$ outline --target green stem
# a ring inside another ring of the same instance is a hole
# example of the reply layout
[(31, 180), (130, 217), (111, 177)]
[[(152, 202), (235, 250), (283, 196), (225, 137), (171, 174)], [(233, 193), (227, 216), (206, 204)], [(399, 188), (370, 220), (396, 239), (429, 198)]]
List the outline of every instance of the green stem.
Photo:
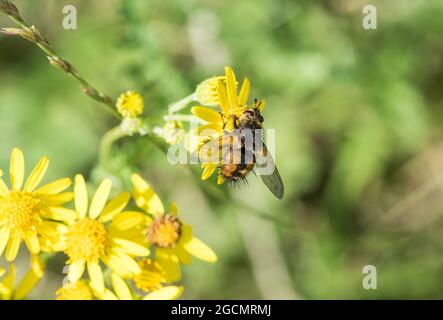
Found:
[(171, 114), (164, 116), (164, 120), (167, 121), (176, 121), (193, 122), (198, 122), (202, 123), (202, 121), (198, 118), (192, 115), (176, 114)]
[(196, 101), (196, 97), (195, 93), (192, 94), (174, 103), (170, 104), (168, 108), (168, 112), (170, 115), (176, 113), (181, 110), (185, 108), (190, 103), (194, 101)]
[(100, 165), (104, 168), (107, 168), (111, 153), (113, 144), (118, 140), (128, 135), (123, 131), (122, 131), (120, 126), (118, 126), (113, 128), (107, 132), (105, 134), (102, 138), (100, 145), (99, 161)]

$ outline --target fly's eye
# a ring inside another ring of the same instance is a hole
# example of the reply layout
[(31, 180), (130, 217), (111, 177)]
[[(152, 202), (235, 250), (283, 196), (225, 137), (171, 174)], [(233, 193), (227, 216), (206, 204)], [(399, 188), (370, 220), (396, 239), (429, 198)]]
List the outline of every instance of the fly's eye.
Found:
[(254, 116), (254, 112), (253, 112), (250, 110), (246, 110), (243, 114), (243, 115), (248, 117), (252, 117)]

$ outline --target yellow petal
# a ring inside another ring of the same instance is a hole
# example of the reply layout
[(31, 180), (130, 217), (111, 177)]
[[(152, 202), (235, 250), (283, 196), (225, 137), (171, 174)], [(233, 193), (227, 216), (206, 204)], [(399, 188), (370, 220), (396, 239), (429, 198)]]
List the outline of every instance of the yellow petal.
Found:
[(14, 264), (10, 264), (9, 268), (9, 272), (7, 277), (2, 281), (2, 283), (5, 288), (7, 292), (6, 297), (2, 297), (5, 299), (10, 299), (14, 289), (14, 285), (16, 276), (16, 269)]
[(125, 278), (129, 278), (133, 275), (132, 274), (131, 270), (124, 264), (119, 257), (114, 254), (111, 255), (103, 258), (104, 263), (114, 272)]
[(20, 283), (14, 292), (14, 299), (18, 300), (26, 298), (29, 293), (34, 289), (44, 275), (44, 269), (43, 265), (38, 256), (34, 255), (32, 258), (32, 264), (30, 269), (25, 275), (20, 282)]
[(1, 229), (0, 230), (0, 256), (3, 254), (4, 250), (5, 249), (8, 242), (11, 231), (9, 228), (3, 228)]
[(47, 184), (36, 190), (37, 193), (44, 194), (56, 194), (61, 192), (68, 188), (71, 184), (72, 182), (70, 178), (63, 178)]
[(226, 88), (225, 84), (221, 81), (219, 80), (217, 83), (217, 88), (216, 86), (218, 96), (219, 98), (220, 108), (221, 106), (222, 111), (225, 115), (228, 114), (229, 114), (230, 110), (228, 98), (226, 92)]
[(98, 217), (104, 208), (110, 192), (112, 187), (112, 181), (109, 179), (104, 179), (98, 188), (92, 200), (90, 208), (89, 213), (90, 218), (94, 219)]
[(238, 104), (241, 106), (242, 106), (246, 105), (250, 90), (250, 83), (248, 78), (245, 78), (244, 80), (240, 91)]
[(37, 229), (40, 234), (45, 237), (58, 237), (62, 234), (66, 232), (67, 232), (68, 228), (65, 224), (59, 222), (43, 220), (38, 226)]
[(181, 279), (181, 275), (180, 264), (178, 260), (169, 258), (168, 255), (156, 252), (156, 254), (155, 258), (161, 266), (164, 271), (164, 275), (166, 282), (171, 283), (179, 281)]
[(213, 250), (200, 240), (194, 237), (190, 241), (183, 244), (183, 246), (190, 254), (199, 259), (208, 262), (213, 263), (217, 261), (217, 257)]
[(85, 266), (85, 260), (81, 259), (76, 261), (75, 261), (69, 265), (68, 276), (69, 281), (73, 283), (77, 282), (82, 276), (84, 272)]
[(114, 273), (113, 273), (111, 277), (111, 280), (113, 288), (115, 292), (120, 300), (132, 300), (132, 296), (131, 292), (129, 288), (125, 282), (121, 277)]
[(110, 233), (111, 238), (120, 238), (134, 242), (145, 247), (149, 247), (148, 240), (146, 236), (146, 222), (141, 228), (139, 227), (134, 228), (127, 230), (114, 230), (110, 229)]
[(40, 251), (40, 245), (38, 237), (36, 233), (32, 231), (29, 231), (23, 234), (25, 235), (23, 236), (25, 243), (29, 250), (32, 254), (38, 254)]
[(98, 262), (89, 262), (88, 261), (87, 266), (89, 277), (91, 280), (91, 287), (98, 292), (102, 294), (103, 294), (105, 289), (104, 284), (103, 272)]
[(179, 260), (182, 264), (189, 265), (190, 265), (192, 261), (192, 257), (190, 253), (182, 247), (179, 247), (175, 248), (174, 252), (177, 256)]
[(103, 297), (100, 297), (104, 300), (118, 300), (118, 297), (108, 289), (105, 289), (105, 291), (103, 295)]
[(38, 163), (32, 171), (29, 176), (25, 184), (24, 189), (25, 192), (32, 192), (38, 185), (41, 181), (45, 174), (49, 164), (49, 161), (47, 157), (43, 157)]
[(57, 194), (49, 195), (43, 195), (39, 196), (44, 200), (46, 206), (59, 206), (71, 201), (74, 197), (74, 193), (72, 192), (66, 192)]
[(115, 217), (111, 225), (112, 230), (113, 229), (117, 229), (121, 231), (127, 230), (132, 228), (145, 222), (145, 215), (139, 212), (133, 211), (126, 211), (121, 213), (116, 216)]
[(198, 127), (197, 130), (197, 135), (200, 137), (206, 137), (214, 135), (218, 133), (222, 132), (223, 128), (217, 124), (215, 123), (209, 123)]
[(214, 110), (210, 108), (200, 106), (196, 106), (191, 109), (191, 112), (196, 116), (205, 121), (215, 123), (222, 121), (221, 115), (217, 112)]
[(235, 75), (231, 67), (226, 66), (228, 67), (225, 67), (226, 80), (227, 84), (227, 89), (228, 97), (230, 104), (231, 108), (237, 105), (237, 95)]
[(27, 296), (37, 285), (40, 282), (41, 278), (36, 276), (36, 274), (31, 270), (25, 274), (25, 275), (18, 286), (14, 291), (14, 300), (21, 300), (26, 298)]
[(136, 174), (131, 174), (131, 180), (133, 187), (133, 195), (136, 202), (137, 206), (147, 212), (156, 216), (164, 214), (164, 209), (163, 204), (158, 196), (153, 189), (146, 180), (143, 179), (140, 175)]
[(43, 277), (44, 273), (44, 269), (45, 267), (43, 262), (40, 258), (39, 255), (32, 255), (31, 260), (31, 268), (34, 273), (39, 277)]
[(180, 237), (181, 242), (186, 242), (190, 241), (193, 237), (192, 228), (192, 226), (187, 224), (184, 224), (182, 228), (182, 232), (181, 239)]
[(178, 245), (174, 248), (156, 248), (155, 255), (160, 255), (181, 263), (187, 265), (191, 264), (192, 260), (192, 256), (180, 245)]
[(71, 221), (77, 219), (79, 215), (76, 211), (62, 207), (49, 207), (42, 212), (43, 217), (54, 220), (61, 221)]
[(75, 180), (74, 188), (75, 200), (75, 210), (79, 213), (81, 218), (84, 218), (86, 215), (88, 203), (88, 198), (86, 186), (84, 179), (82, 175), (76, 175)]
[(130, 193), (126, 192), (122, 192), (124, 193), (121, 193), (117, 196), (111, 201), (106, 206), (103, 210), (102, 214), (100, 216), (100, 221), (102, 222), (106, 222), (110, 220), (116, 215), (120, 213), (126, 206), (128, 203), (130, 199)]
[(9, 262), (13, 261), (16, 257), (20, 247), (21, 241), (21, 235), (17, 232), (12, 232), (11, 237), (8, 243), (6, 250), (6, 260)]
[(182, 293), (183, 291), (183, 287), (173, 286), (167, 286), (152, 292), (146, 295), (143, 299), (144, 300), (174, 300), (178, 298)]
[(210, 163), (206, 165), (203, 172), (201, 176), (201, 180), (206, 180), (210, 177), (211, 177), (215, 170), (216, 170), (217, 166), (217, 164)]
[(224, 177), (220, 174), (219, 176), (218, 174), (217, 180), (217, 184), (220, 185), (224, 183)]
[(0, 194), (1, 196), (5, 196), (9, 194), (9, 190), (4, 181), (2, 180), (4, 179), (0, 179)]
[(128, 254), (136, 256), (148, 256), (150, 253), (149, 249), (141, 245), (131, 241), (119, 238), (113, 238), (112, 241), (117, 245), (125, 252)]
[(21, 187), (23, 183), (24, 177), (24, 158), (23, 154), (21, 150), (17, 148), (14, 148), (11, 155), (10, 166), (10, 174), (11, 188), (14, 190), (19, 190)]
[(236, 128), (236, 124), (233, 118), (229, 118), (226, 122), (224, 128), (226, 131), (231, 132)]
[(124, 274), (128, 274), (134, 275), (140, 273), (141, 271), (140, 267), (133, 258), (126, 254), (122, 252), (116, 252), (112, 255), (117, 258), (119, 266), (120, 265), (124, 265), (125, 271), (123, 274), (119, 273), (118, 270), (113, 270), (115, 271), (121, 275), (124, 276)]

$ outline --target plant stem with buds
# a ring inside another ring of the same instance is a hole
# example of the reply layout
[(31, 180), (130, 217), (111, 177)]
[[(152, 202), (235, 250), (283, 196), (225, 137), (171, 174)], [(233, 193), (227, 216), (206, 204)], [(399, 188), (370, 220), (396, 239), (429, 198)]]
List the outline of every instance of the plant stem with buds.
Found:
[(79, 82), (83, 92), (90, 97), (99, 102), (104, 109), (118, 119), (121, 119), (121, 117), (114, 107), (114, 103), (112, 98), (96, 89), (87, 81), (81, 76), (71, 63), (60, 57), (51, 46), (48, 41), (39, 31), (35, 26), (29, 26), (21, 16), (16, 6), (7, 0), (0, 0), (0, 10), (9, 16), (20, 28), (2, 28), (0, 32), (10, 35), (18, 35), (35, 44), (47, 55), (50, 64), (54, 66), (68, 74)]

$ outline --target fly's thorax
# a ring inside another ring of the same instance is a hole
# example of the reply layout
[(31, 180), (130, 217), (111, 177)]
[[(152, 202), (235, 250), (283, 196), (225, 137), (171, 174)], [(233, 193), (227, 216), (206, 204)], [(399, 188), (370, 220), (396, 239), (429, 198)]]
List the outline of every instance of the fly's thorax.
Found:
[(241, 130), (247, 129), (254, 130), (258, 129), (262, 129), (262, 125), (264, 121), (264, 119), (260, 112), (258, 108), (254, 107), (255, 108), (250, 108), (243, 112), (243, 113), (240, 117), (239, 121), (240, 125), (239, 124)]

